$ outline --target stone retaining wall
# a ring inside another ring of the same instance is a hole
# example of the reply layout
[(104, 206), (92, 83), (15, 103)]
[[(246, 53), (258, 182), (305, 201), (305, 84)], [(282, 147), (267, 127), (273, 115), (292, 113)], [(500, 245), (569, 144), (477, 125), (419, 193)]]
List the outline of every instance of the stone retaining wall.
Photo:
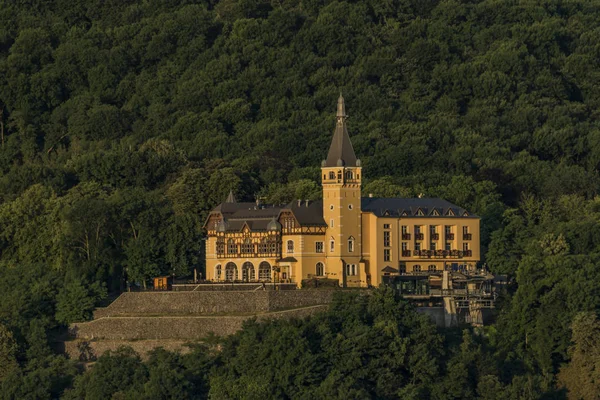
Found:
[(193, 292), (127, 292), (122, 294), (112, 303), (107, 307), (97, 309), (94, 315), (95, 319), (110, 316), (147, 314), (152, 315), (205, 315), (225, 313), (236, 314), (262, 313), (277, 310), (325, 304), (330, 303), (334, 292), (329, 290), (309, 291), (298, 290), (272, 291), (259, 290), (255, 292), (241, 291), (227, 291), (215, 292), (211, 291)]
[(232, 334), (240, 330), (244, 321), (250, 318), (267, 319), (292, 318), (302, 318), (326, 309), (327, 305), (320, 305), (291, 310), (268, 313), (260, 315), (234, 316), (219, 316), (155, 317), (104, 317), (88, 322), (72, 324), (69, 328), (69, 333), (73, 338), (91, 340), (104, 339), (119, 340), (160, 339), (193, 340), (200, 340), (212, 333), (219, 336), (224, 336)]

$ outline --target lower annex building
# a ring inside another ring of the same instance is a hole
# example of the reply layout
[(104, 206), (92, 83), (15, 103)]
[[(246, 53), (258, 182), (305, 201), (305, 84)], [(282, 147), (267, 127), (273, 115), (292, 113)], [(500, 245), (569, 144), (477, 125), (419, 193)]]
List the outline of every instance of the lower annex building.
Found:
[(387, 198), (361, 197), (361, 162), (356, 157), (348, 134), (344, 98), (340, 96), (337, 107), (336, 126), (327, 157), (321, 165), (323, 195), (320, 201), (297, 200), (285, 205), (267, 205), (251, 202), (238, 202), (231, 192), (226, 200), (211, 211), (205, 224), (208, 236), (206, 243), (206, 276), (208, 280), (218, 282), (288, 282), (300, 285), (303, 279), (327, 278), (339, 281), (340, 286), (349, 287), (377, 286), (384, 282), (402, 282), (407, 293), (419, 294), (425, 278), (428, 292), (431, 287), (446, 288), (444, 271), (467, 277), (475, 272), (480, 256), (480, 219), (466, 210), (440, 198)]

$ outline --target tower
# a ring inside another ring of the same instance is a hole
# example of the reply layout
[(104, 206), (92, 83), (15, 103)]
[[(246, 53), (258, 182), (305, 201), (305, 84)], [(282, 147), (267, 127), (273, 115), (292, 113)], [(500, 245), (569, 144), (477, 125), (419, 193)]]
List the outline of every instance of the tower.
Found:
[(328, 226), (326, 232), (326, 238), (327, 272), (330, 277), (339, 279), (344, 286), (358, 286), (366, 281), (364, 271), (360, 271), (361, 250), (361, 162), (356, 157), (348, 133), (344, 100), (340, 93), (338, 101), (336, 119), (336, 126), (327, 157), (322, 163), (323, 209), (323, 217)]

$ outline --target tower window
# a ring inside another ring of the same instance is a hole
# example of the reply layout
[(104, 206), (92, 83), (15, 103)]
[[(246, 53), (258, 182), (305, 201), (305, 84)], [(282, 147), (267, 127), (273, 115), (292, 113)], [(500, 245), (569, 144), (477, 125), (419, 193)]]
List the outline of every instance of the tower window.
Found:
[(334, 205), (330, 205), (330, 210), (334, 210)]
[(287, 252), (289, 253), (293, 253), (294, 251), (294, 242), (292, 240), (288, 240), (287, 243)]
[(334, 219), (331, 219), (330, 222), (330, 227), (333, 228), (334, 228)]
[(353, 252), (354, 250), (354, 238), (352, 237), (351, 236), (348, 240), (348, 250), (349, 252)]
[(338, 180), (341, 181), (342, 179), (342, 172), (340, 171), (338, 171), (337, 176)]
[(352, 171), (346, 171), (346, 178), (347, 180), (351, 180), (353, 179), (353, 175)]
[(335, 242), (336, 241), (332, 240), (330, 242), (330, 252), (334, 252), (335, 250)]
[(329, 178), (330, 180), (334, 180), (335, 178), (335, 173), (332, 171), (330, 171), (329, 174)]

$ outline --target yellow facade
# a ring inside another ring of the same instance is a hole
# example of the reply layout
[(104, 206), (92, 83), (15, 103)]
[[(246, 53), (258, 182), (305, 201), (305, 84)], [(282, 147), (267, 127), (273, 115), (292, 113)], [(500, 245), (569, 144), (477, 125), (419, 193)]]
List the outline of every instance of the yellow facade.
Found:
[(262, 282), (292, 282), (299, 284), (306, 279), (336, 279), (341, 286), (356, 287), (379, 286), (386, 276), (438, 273), (442, 271), (473, 271), (480, 258), (479, 218), (459, 207), (440, 199), (377, 199), (361, 196), (362, 170), (360, 160), (356, 159), (347, 131), (344, 102), (340, 96), (336, 121), (336, 128), (327, 159), (323, 161), (321, 171), (323, 194), (321, 202), (296, 201), (282, 207), (268, 206), (251, 203), (238, 203), (233, 196), (212, 211), (205, 225), (208, 235), (206, 243), (206, 279), (213, 281)]

